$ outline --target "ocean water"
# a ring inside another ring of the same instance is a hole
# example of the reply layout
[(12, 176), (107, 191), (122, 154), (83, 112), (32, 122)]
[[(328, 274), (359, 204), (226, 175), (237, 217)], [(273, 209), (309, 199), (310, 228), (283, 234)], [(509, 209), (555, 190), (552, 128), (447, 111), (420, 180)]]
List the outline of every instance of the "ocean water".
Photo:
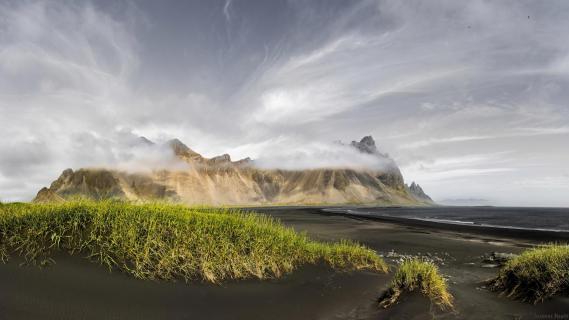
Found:
[(365, 216), (391, 217), (429, 221), (438, 223), (449, 224), (466, 225), (513, 229), (541, 230), (545, 231), (564, 232), (569, 232), (569, 208), (538, 208), (516, 207), (438, 207), (420, 208), (388, 207), (386, 208), (344, 208), (324, 209), (331, 212), (346, 213)]

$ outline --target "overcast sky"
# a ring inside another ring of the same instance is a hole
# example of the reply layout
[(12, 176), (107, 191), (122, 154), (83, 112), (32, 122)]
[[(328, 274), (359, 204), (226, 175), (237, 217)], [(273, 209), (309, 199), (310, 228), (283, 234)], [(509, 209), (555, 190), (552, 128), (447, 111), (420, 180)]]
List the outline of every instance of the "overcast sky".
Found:
[(399, 163), (407, 182), (416, 181), (436, 200), (444, 202), (465, 199), (481, 204), (551, 206), (569, 206), (569, 1), (498, 1), (414, 0), (372, 1), (316, 0), (265, 1), (234, 0), (220, 1), (52, 1), (0, 0), (0, 200), (30, 200), (41, 187), (47, 185), (65, 169), (114, 163), (126, 155), (125, 146), (135, 136), (143, 135), (158, 142), (175, 136), (206, 157), (228, 152), (233, 158), (262, 157), (273, 152), (303, 152), (316, 158), (327, 156), (318, 147), (333, 140), (350, 141), (371, 133), (382, 151), (387, 152)]

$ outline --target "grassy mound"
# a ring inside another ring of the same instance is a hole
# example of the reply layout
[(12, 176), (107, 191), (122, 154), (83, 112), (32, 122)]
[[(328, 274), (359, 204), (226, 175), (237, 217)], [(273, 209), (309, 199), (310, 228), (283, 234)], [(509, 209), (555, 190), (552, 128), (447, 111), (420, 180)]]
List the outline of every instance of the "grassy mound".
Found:
[(490, 287), (496, 291), (500, 291), (509, 297), (516, 299), (533, 303), (540, 302), (555, 295), (569, 294), (569, 245), (549, 245), (528, 250), (517, 257), (507, 262), (505, 266), (501, 269), (498, 276), (494, 279), (490, 281)]
[(438, 269), (432, 262), (427, 262), (416, 259), (411, 259), (403, 262), (399, 267), (389, 287), (379, 299), (379, 305), (384, 308), (389, 307), (396, 303), (401, 294), (405, 291), (412, 291), (419, 289), (421, 293), (428, 297), (432, 302), (443, 310), (453, 308), (452, 302), (453, 298), (448, 291), (444, 278), (439, 274)]
[(5, 262), (11, 254), (21, 255), (29, 263), (40, 264), (49, 263), (54, 252), (63, 251), (73, 255), (83, 255), (108, 267), (119, 269), (141, 279), (183, 279), (187, 281), (201, 279), (212, 282), (233, 279), (278, 277), (304, 264), (325, 263), (338, 270), (368, 269), (385, 272), (387, 268), (382, 259), (373, 251), (358, 244), (343, 242), (331, 244), (316, 242), (266, 216), (245, 213), (232, 209), (192, 208), (180, 205), (158, 204), (137, 205), (121, 202), (106, 201), (100, 202), (78, 201), (58, 204), (0, 204), (0, 259)]

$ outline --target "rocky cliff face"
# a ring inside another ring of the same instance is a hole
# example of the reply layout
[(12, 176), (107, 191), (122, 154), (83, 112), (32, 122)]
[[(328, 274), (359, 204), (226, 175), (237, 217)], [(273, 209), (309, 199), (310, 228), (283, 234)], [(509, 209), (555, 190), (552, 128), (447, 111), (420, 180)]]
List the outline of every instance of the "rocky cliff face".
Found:
[(388, 154), (380, 152), (376, 146), (374, 139), (370, 136), (364, 136), (359, 142), (355, 141), (351, 141), (351, 145), (359, 151), (366, 154), (375, 155), (382, 164), (382, 170), (378, 170), (375, 176), (385, 184), (397, 190), (405, 191), (405, 187), (404, 180), (399, 168), (393, 159), (390, 158)]
[[(353, 142), (352, 146), (360, 151), (377, 156), (385, 165), (383, 170), (328, 169), (296, 170), (268, 170), (255, 167), (254, 161), (248, 158), (233, 162), (228, 154), (210, 158), (205, 158), (176, 139), (167, 142), (175, 156), (188, 164), (188, 168), (183, 170), (156, 170), (145, 173), (135, 173), (106, 169), (93, 169), (65, 170), (58, 179), (53, 182), (49, 188), (44, 188), (38, 192), (35, 201), (61, 201), (77, 196), (98, 199), (116, 198), (140, 201), (164, 200), (190, 204), (231, 205), (302, 204), (382, 204), (413, 205), (430, 203), (430, 198), (417, 197), (403, 182), (403, 178), (395, 162), (377, 150), (372, 137), (366, 137), (359, 142)], [(144, 143), (151, 144), (150, 140), (144, 139)]]
[(413, 183), (409, 186), (406, 185), (406, 188), (412, 196), (421, 201), (426, 201), (431, 202), (433, 201), (423, 190), (420, 186), (421, 185), (414, 183), (416, 182), (411, 182)]

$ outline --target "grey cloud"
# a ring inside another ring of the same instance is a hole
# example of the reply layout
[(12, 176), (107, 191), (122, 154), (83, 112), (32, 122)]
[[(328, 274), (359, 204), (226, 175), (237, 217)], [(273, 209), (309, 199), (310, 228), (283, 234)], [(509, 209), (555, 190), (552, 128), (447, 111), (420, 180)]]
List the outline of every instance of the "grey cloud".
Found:
[[(569, 110), (569, 42), (562, 36), (569, 28), (569, 4), (565, 1), (397, 1), (393, 0), (331, 1), (255, 1), (251, 0), (181, 1), (103, 1), (7, 1), (0, 3), (0, 143), (1, 196), (13, 199), (29, 199), (38, 188), (50, 182), (65, 167), (104, 164), (133, 165), (128, 162), (141, 157), (127, 149), (128, 139), (142, 134), (156, 141), (177, 137), (208, 157), (229, 151), (234, 159), (248, 156), (269, 159), (275, 144), (293, 154), (330, 155), (321, 147), (335, 140), (352, 140), (372, 133), (379, 145), (396, 159), (408, 180), (416, 180), (436, 199), (488, 199), (498, 204), (569, 205), (562, 194), (569, 192), (556, 178), (566, 171)], [(266, 162), (285, 165), (286, 153)], [(31, 177), (26, 185), (16, 182), (23, 176)], [(536, 198), (529, 201), (523, 194), (530, 193)], [(449, 165), (449, 159), (461, 160)], [(533, 179), (542, 183), (527, 183)]]
[(17, 141), (17, 143), (11, 143), (3, 144), (2, 149), (2, 156), (0, 159), (0, 174), (7, 178), (12, 178), (16, 179), (25, 178), (26, 173), (22, 172), (21, 168), (24, 167), (33, 172), (40, 170), (43, 164), (50, 162), (53, 156), (54, 156), (47, 145), (46, 141), (36, 140), (30, 141)]

